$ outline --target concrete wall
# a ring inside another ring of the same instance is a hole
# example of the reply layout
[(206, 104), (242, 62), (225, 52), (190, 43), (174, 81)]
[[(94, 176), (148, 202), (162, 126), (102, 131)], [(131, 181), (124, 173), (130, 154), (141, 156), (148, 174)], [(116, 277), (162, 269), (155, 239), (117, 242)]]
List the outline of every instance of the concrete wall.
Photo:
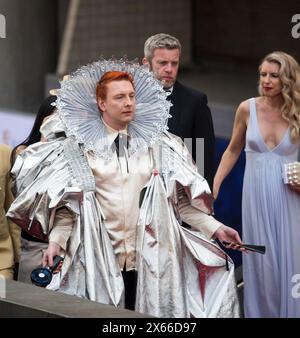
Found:
[[(157, 33), (164, 32), (174, 35), (180, 39), (183, 45), (183, 63), (189, 63), (191, 60), (191, 12), (190, 1), (174, 0), (154, 0), (150, 1), (136, 0), (130, 0), (126, 1), (122, 0), (81, 0), (78, 13), (78, 17), (74, 37), (72, 43), (70, 59), (68, 63), (68, 71), (75, 70), (79, 66), (98, 59), (101, 55), (108, 58), (114, 55), (119, 58), (126, 54), (130, 58), (142, 58), (144, 42), (150, 36)], [(65, 2), (62, 2), (60, 10), (65, 11)]]
[(300, 5), (299, 0), (266, 0), (262, 1), (258, 0), (233, 0), (229, 1), (217, 0), (203, 0), (201, 1), (193, 0), (194, 42), (194, 56), (196, 60), (207, 59), (211, 59), (223, 62), (251, 63), (255, 64), (266, 54), (274, 50), (283, 50), (294, 55), (298, 60), (300, 57), (300, 39), (294, 39), (291, 33), (292, 27), (296, 24), (291, 22), (292, 16), (297, 13), (300, 13)]
[(0, 107), (23, 111), (36, 111), (44, 96), (44, 78), (46, 73), (55, 71), (57, 52), (57, 26), (56, 22), (57, 10), (57, 5), (55, 0), (29, 0), (25, 1), (19, 0), (0, 0), (0, 13), (6, 16), (6, 39), (0, 39), (0, 63), (1, 67), (0, 74)]

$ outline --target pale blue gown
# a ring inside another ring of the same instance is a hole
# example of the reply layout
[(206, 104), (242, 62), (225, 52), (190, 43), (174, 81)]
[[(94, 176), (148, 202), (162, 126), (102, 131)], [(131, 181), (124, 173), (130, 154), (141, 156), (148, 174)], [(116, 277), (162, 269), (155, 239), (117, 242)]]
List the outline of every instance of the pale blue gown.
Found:
[(244, 300), (245, 317), (300, 317), (300, 196), (291, 190), (283, 183), (282, 174), (282, 164), (297, 161), (299, 143), (293, 144), (290, 139), (289, 128), (279, 144), (271, 150), (265, 143), (260, 132), (257, 117), (255, 99), (249, 99), (250, 109), (250, 114), (246, 137), (246, 166), (244, 179), (242, 211), (243, 221), (243, 242), (249, 244), (266, 245), (266, 255), (254, 253), (243, 254)]

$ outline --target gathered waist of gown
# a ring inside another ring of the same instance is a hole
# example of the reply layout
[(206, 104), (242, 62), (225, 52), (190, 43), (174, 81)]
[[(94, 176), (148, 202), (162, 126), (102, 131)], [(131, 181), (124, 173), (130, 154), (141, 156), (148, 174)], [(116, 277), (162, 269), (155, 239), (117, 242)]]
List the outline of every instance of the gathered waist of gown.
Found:
[(245, 147), (246, 161), (248, 161), (248, 162), (252, 160), (263, 160), (268, 161), (270, 160), (279, 161), (282, 163), (286, 163), (293, 162), (297, 161), (298, 154), (297, 152), (293, 152), (289, 154), (286, 154), (282, 155), (275, 152), (270, 151), (268, 152), (264, 152), (252, 151), (254, 150), (248, 148), (247, 150)]

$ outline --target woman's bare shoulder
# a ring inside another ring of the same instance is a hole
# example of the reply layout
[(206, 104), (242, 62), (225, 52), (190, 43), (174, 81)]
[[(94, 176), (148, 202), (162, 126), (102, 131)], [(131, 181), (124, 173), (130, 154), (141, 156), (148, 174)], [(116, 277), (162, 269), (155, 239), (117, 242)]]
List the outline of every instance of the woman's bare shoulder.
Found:
[(249, 100), (244, 100), (246, 101), (242, 101), (239, 105), (236, 112), (236, 118), (239, 118), (237, 119), (242, 120), (247, 121), (249, 116)]
[(245, 114), (249, 113), (249, 101), (248, 99), (246, 100), (241, 102), (238, 107), (238, 110), (242, 112), (241, 113)]

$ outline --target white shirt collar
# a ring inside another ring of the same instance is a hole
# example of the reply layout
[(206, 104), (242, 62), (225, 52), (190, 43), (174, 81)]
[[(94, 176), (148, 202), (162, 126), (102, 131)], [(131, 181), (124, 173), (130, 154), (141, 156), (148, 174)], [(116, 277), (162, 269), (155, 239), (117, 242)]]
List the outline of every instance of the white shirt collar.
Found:
[(128, 129), (126, 128), (122, 130), (117, 130), (111, 127), (101, 118), (104, 125), (105, 125), (107, 132), (107, 136), (109, 141), (109, 145), (112, 145), (116, 138), (119, 134), (123, 134), (127, 136), (127, 137), (129, 136), (128, 131)]

